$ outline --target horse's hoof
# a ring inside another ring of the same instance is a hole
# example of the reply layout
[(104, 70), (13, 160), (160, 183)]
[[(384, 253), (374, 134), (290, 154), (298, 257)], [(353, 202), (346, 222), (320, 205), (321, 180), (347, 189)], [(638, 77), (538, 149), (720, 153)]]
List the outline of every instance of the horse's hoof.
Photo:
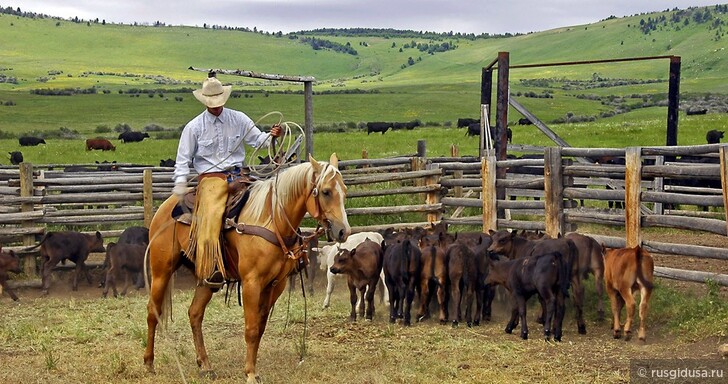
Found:
[(154, 365), (148, 364), (144, 364), (146, 365), (146, 369), (149, 374), (156, 374), (155, 370), (153, 366)]
[(200, 378), (204, 378), (208, 379), (213, 380), (217, 379), (217, 375), (214, 370), (200, 370), (199, 375)]
[(262, 380), (260, 376), (251, 374), (252, 375), (248, 375), (248, 377), (246, 381), (246, 384), (258, 384), (262, 383)]

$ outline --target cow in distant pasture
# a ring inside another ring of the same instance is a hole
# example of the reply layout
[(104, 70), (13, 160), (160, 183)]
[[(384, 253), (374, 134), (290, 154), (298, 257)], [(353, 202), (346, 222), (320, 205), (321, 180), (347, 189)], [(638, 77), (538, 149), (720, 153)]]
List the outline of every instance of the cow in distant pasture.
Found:
[(7, 282), (8, 278), (8, 272), (12, 272), (17, 274), (21, 273), (20, 262), (18, 256), (11, 250), (7, 252), (3, 251), (1, 246), (0, 248), (0, 285), (8, 294), (14, 301), (18, 301), (19, 299), (12, 289), (8, 286)]
[(133, 142), (139, 142), (143, 141), (144, 138), (148, 138), (150, 137), (148, 133), (146, 132), (141, 132), (128, 131), (121, 133), (118, 137), (118, 139), (123, 141), (124, 143)]
[(635, 291), (640, 290), (640, 301), (639, 310), (640, 324), (638, 334), (639, 341), (646, 341), (646, 333), (645, 326), (649, 303), (653, 288), (654, 262), (650, 254), (644, 249), (638, 246), (633, 248), (607, 249), (604, 256), (605, 266), (605, 288), (610, 299), (613, 318), (613, 337), (617, 339), (622, 337), (622, 329), (620, 321), (620, 315), (622, 308), (626, 306), (627, 317), (624, 326), (625, 341), (629, 341), (631, 337), (631, 327), (634, 316), (636, 304), (634, 296)]
[(40, 144), (46, 144), (45, 140), (42, 138), (30, 136), (19, 137), (19, 144), (22, 146), (36, 146)]
[(699, 109), (689, 109), (686, 111), (687, 115), (704, 115), (707, 113), (707, 109), (706, 108), (703, 108)]
[(373, 132), (380, 132), (383, 134), (392, 127), (392, 123), (386, 122), (368, 122), (367, 125), (367, 133), (368, 135)]
[(335, 274), (346, 274), (348, 285), (350, 292), (350, 302), (351, 306), (350, 321), (356, 321), (357, 315), (356, 307), (357, 303), (357, 289), (360, 295), (359, 317), (372, 320), (374, 312), (374, 294), (381, 275), (383, 260), (381, 244), (366, 238), (365, 241), (361, 243), (351, 250), (342, 249), (335, 257), (334, 263), (329, 270)]
[(164, 159), (160, 160), (160, 167), (174, 167), (176, 162), (175, 161), (174, 159), (168, 158), (169, 159)]
[(23, 154), (19, 151), (12, 151), (14, 152), (9, 152), (9, 158), (12, 165), (18, 165), (24, 161)]
[(709, 130), (706, 134), (706, 140), (708, 144), (715, 144), (720, 143), (720, 141), (724, 136), (724, 131), (713, 130)]
[(478, 124), (480, 123), (480, 119), (466, 118), (458, 118), (457, 123), (457, 128), (469, 127), (472, 124)]
[(521, 118), (518, 120), (518, 124), (521, 125), (532, 125), (533, 123), (530, 119), (526, 118)]
[(97, 230), (95, 234), (88, 234), (72, 231), (62, 231), (58, 232), (48, 232), (37, 245), (29, 248), (26, 250), (32, 250), (40, 247), (42, 279), (42, 292), (47, 295), (50, 287), (50, 277), (52, 269), (60, 262), (64, 262), (67, 259), (75, 263), (76, 267), (73, 282), (73, 291), (78, 290), (78, 281), (80, 273), (84, 273), (90, 285), (91, 283), (91, 278), (85, 265), (85, 262), (90, 252), (104, 252), (103, 237)]
[(94, 139), (86, 139), (86, 151), (93, 150), (99, 150), (106, 151), (108, 150), (115, 151), (115, 147), (109, 140), (100, 138)]
[[(474, 123), (469, 125), (466, 133), (467, 136), (479, 136), (481, 131), (480, 123)], [(506, 130), (507, 143), (512, 143), (512, 131), (509, 127)], [(490, 126), (490, 135), (495, 143), (496, 130), (495, 126)]]

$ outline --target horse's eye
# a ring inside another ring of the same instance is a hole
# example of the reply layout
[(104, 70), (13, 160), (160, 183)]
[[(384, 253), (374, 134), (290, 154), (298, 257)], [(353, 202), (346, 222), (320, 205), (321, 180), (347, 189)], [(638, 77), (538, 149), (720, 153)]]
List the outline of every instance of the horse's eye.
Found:
[(328, 197), (329, 195), (330, 197), (330, 190), (326, 189), (322, 191), (322, 193), (323, 195)]

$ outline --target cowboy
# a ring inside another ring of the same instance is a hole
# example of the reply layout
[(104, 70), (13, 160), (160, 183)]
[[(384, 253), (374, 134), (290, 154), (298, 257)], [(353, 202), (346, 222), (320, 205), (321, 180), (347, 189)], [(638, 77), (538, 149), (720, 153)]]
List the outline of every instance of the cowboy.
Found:
[(224, 86), (216, 77), (212, 71), (204, 81), (201, 89), (194, 90), (193, 94), (206, 108), (203, 112), (188, 122), (181, 133), (175, 165), (173, 193), (180, 199), (188, 192), (187, 181), (191, 164), (198, 174), (198, 185), (188, 249), (184, 253), (195, 262), (195, 275), (206, 285), (212, 288), (220, 288), (226, 279), (222, 258), (222, 249), (219, 241), (228, 191), (227, 183), (240, 174), (246, 155), (244, 144), (257, 148), (270, 145), (271, 137), (279, 137), (283, 131), (280, 126), (274, 124), (269, 134), (262, 132), (248, 116), (242, 112), (223, 107), (231, 94), (232, 86)]

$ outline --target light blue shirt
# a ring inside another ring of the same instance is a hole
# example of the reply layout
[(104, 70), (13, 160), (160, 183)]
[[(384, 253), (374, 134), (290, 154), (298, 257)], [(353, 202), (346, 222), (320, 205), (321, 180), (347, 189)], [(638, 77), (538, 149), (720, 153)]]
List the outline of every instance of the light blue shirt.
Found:
[(257, 128), (252, 120), (244, 113), (224, 107), (222, 113), (217, 117), (206, 110), (194, 118), (184, 127), (179, 141), (174, 174), (175, 183), (186, 182), (192, 164), (198, 174), (213, 172), (220, 172), (236, 166), (243, 166), (246, 155), (244, 143), (255, 148), (270, 144), (270, 136)]

